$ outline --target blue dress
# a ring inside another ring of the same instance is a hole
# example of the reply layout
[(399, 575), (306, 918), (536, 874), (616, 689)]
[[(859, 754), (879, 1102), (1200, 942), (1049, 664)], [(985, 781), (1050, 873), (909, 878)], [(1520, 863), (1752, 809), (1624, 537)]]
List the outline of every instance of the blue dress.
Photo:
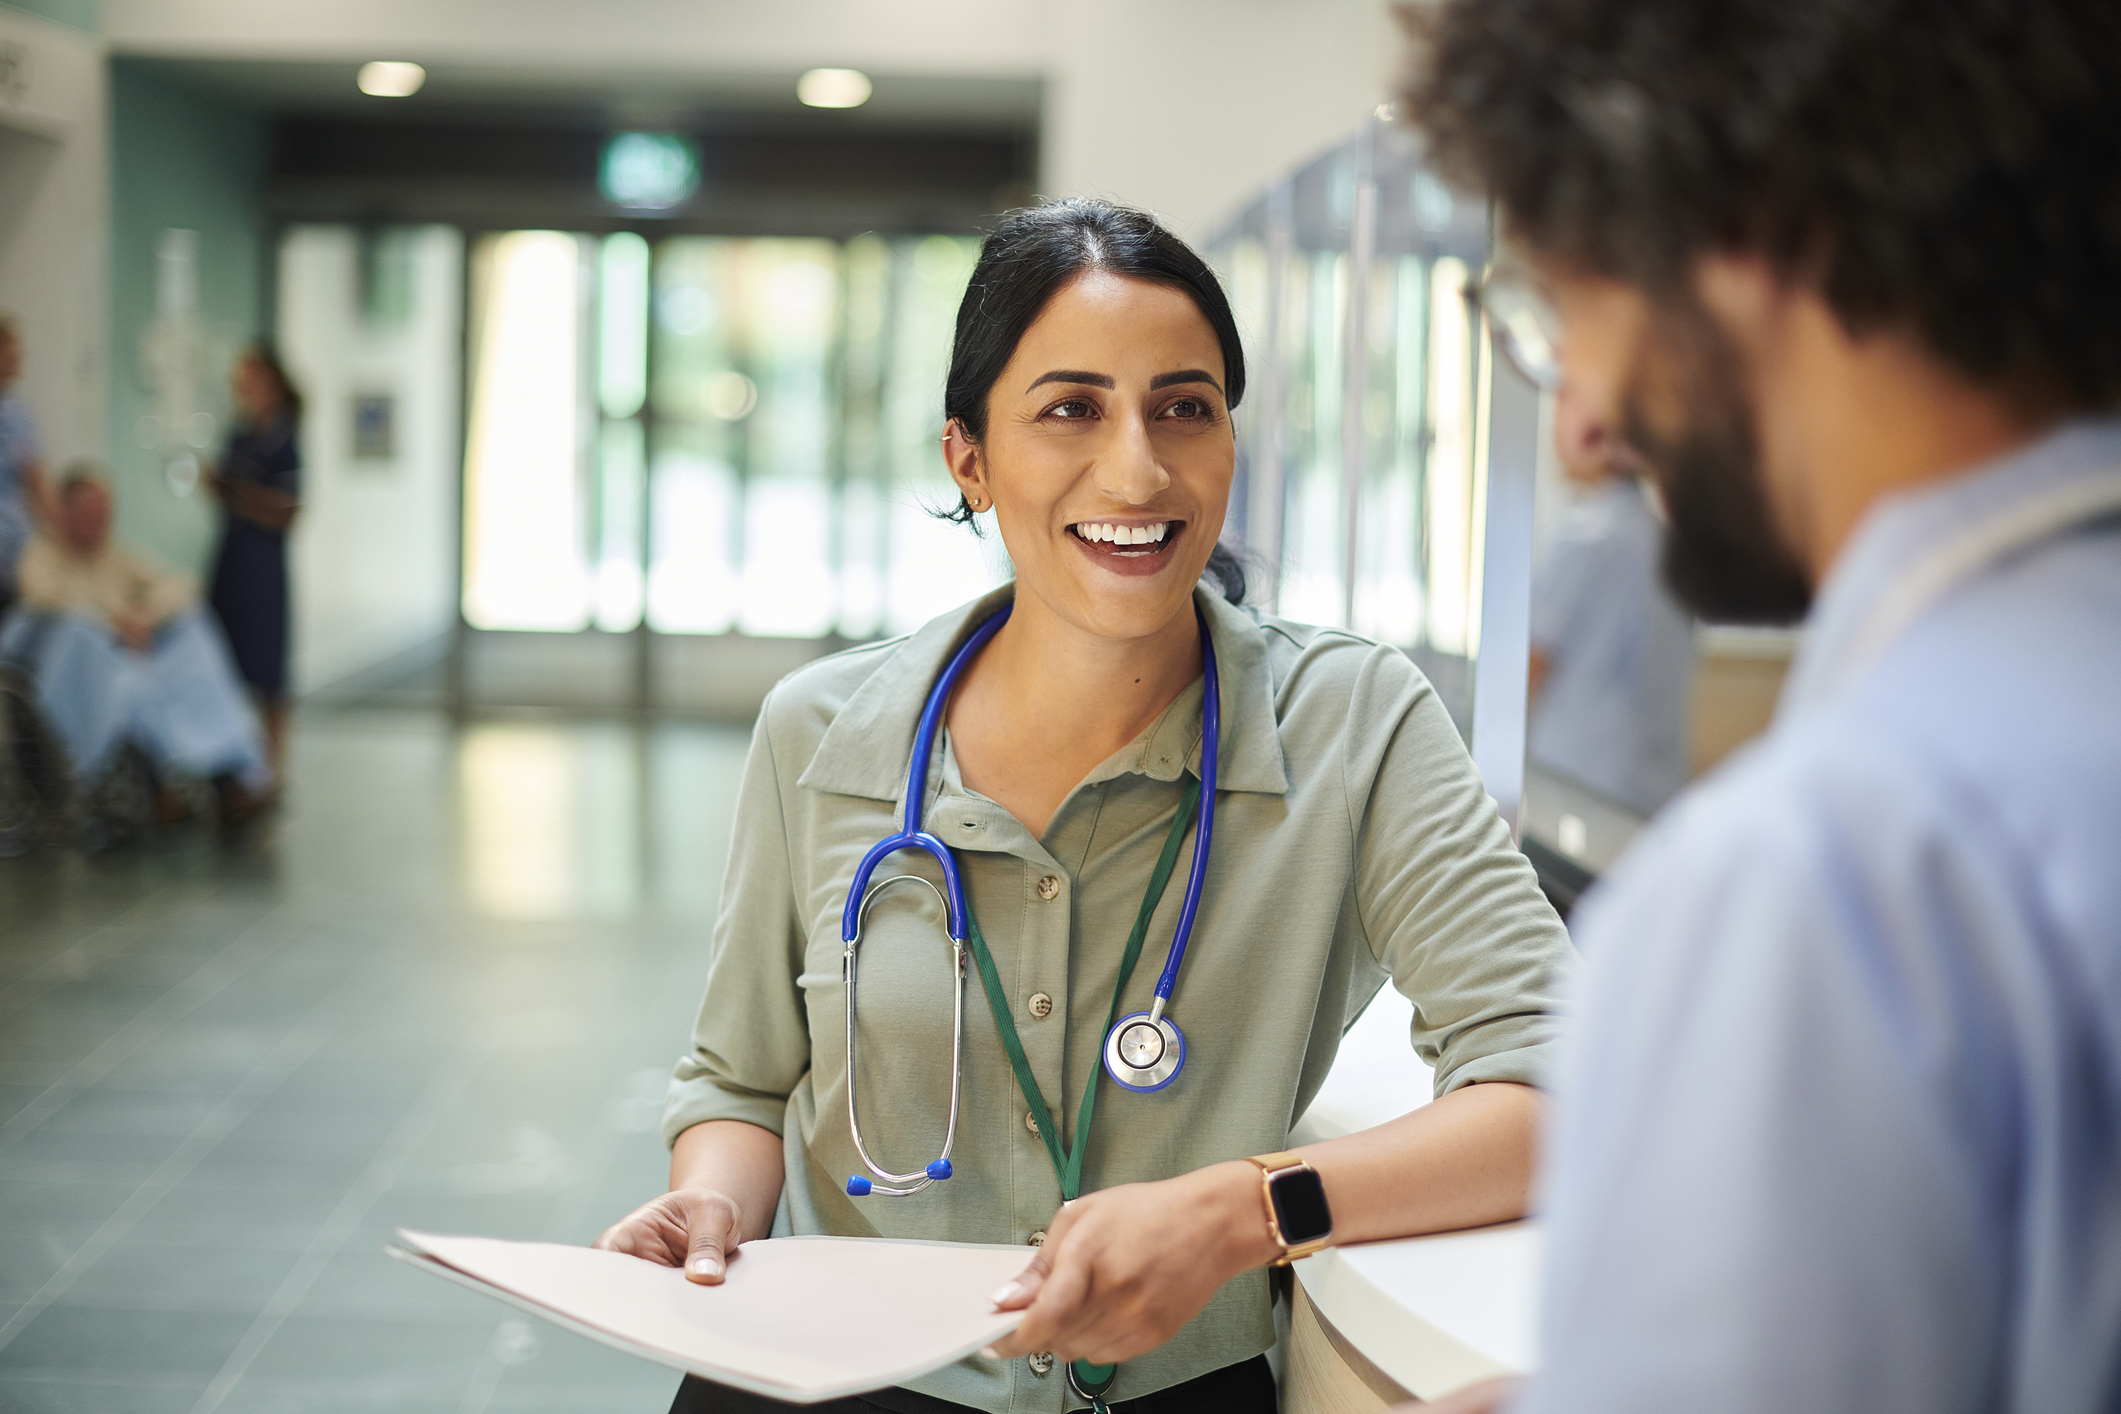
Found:
[[(224, 629), (240, 674), (257, 693), (269, 699), (285, 696), (289, 629), (289, 598), (285, 535), (235, 514), (223, 506), (221, 536), (211, 582), (210, 602)], [(299, 495), (299, 459), (293, 419), (285, 418), (267, 428), (238, 427), (231, 435), (219, 469), (224, 480), (246, 481), (294, 496)]]

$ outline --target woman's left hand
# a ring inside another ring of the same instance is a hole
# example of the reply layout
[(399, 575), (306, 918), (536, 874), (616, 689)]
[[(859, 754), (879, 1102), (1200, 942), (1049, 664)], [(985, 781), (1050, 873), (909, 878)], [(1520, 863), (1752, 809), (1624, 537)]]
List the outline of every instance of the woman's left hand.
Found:
[(999, 1310), (1028, 1310), (1023, 1324), (987, 1352), (1005, 1358), (1041, 1351), (1103, 1365), (1125, 1361), (1160, 1346), (1194, 1317), (1227, 1279), (1279, 1255), (1266, 1227), (1259, 1172), (1252, 1164), (1238, 1161), (1210, 1166), (1166, 1181), (1115, 1186), (1063, 1205), (1028, 1268), (994, 1297)]

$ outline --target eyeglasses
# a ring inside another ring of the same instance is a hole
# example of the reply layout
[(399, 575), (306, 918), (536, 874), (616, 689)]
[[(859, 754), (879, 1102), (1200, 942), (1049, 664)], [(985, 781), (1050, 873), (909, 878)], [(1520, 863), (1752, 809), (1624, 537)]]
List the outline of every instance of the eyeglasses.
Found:
[(1560, 352), (1562, 323), (1556, 311), (1527, 272), (1517, 266), (1494, 266), (1468, 289), (1468, 296), (1483, 311), (1492, 333), (1513, 365), (1531, 382), (1546, 392), (1558, 392), (1562, 383)]

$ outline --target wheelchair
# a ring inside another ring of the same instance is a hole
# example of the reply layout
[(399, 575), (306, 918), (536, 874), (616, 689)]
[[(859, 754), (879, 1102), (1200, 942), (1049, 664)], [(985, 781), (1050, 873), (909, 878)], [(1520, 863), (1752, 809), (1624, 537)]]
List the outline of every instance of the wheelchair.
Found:
[[(99, 853), (144, 837), (156, 826), (160, 785), (151, 761), (135, 743), (125, 743), (95, 780), (78, 781), (64, 744), (39, 705), (34, 669), (43, 636), (32, 619), (0, 660), (0, 858), (20, 857), (48, 844), (72, 843), (87, 853)], [(0, 620), (0, 628), (11, 626), (27, 611), (20, 610)]]
[(71, 773), (64, 748), (51, 731), (36, 704), (34, 680), (16, 663), (0, 663), (0, 858), (16, 858), (66, 834), (65, 823), (71, 803)]

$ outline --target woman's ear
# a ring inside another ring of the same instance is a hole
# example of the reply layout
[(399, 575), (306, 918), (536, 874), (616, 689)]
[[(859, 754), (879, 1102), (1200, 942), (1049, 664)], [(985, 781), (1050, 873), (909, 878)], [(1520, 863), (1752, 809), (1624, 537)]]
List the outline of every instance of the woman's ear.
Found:
[(976, 513), (992, 506), (992, 496), (987, 483), (987, 467), (979, 444), (956, 418), (946, 424), (942, 442), (943, 455), (948, 472), (967, 503)]

